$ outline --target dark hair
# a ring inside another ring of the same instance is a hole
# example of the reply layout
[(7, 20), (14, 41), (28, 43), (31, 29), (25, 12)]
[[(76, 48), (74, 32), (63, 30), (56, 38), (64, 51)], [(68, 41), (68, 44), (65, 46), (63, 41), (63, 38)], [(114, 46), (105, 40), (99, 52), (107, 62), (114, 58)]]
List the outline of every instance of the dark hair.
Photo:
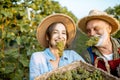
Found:
[[(49, 25), (48, 29), (46, 30), (46, 35), (48, 38), (49, 39), (48, 42), (48, 44), (50, 39), (51, 39), (51, 34), (55, 26), (59, 23), (63, 24), (65, 26), (62, 22), (56, 22), (51, 24), (51, 25)], [(66, 29), (66, 32), (67, 32), (67, 40), (69, 36), (68, 36), (68, 32), (67, 29)], [(66, 27), (65, 28), (66, 28)]]

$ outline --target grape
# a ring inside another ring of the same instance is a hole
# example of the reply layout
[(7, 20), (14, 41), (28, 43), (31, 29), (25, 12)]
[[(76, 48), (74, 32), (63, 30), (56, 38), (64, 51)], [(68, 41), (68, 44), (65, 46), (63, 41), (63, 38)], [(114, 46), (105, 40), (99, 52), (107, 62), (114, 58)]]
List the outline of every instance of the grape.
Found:
[(57, 45), (56, 45), (59, 51), (59, 56), (61, 57), (63, 54), (64, 46), (64, 42), (62, 41), (57, 42)]
[(93, 46), (97, 44), (99, 40), (99, 37), (91, 37), (87, 42), (86, 40), (86, 45), (89, 46)]
[(92, 72), (90, 72), (86, 70), (79, 67), (78, 67), (75, 69), (64, 72), (58, 73), (56, 74), (54, 73), (50, 76), (49, 77), (47, 80), (104, 80), (100, 71), (96, 70)]

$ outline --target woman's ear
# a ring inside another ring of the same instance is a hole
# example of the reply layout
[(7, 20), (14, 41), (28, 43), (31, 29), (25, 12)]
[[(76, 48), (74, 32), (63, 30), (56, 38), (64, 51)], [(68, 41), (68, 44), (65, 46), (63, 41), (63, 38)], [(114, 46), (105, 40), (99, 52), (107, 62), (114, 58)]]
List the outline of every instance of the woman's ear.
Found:
[(49, 41), (49, 39), (47, 35), (46, 36), (46, 40)]

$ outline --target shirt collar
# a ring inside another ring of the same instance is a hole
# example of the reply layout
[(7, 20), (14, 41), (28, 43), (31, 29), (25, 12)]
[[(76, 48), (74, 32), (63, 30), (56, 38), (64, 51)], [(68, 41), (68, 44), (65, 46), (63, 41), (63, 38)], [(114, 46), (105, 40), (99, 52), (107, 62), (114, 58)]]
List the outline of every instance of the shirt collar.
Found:
[(44, 50), (45, 56), (46, 56), (48, 60), (56, 60), (55, 56), (53, 55), (49, 48), (47, 48)]
[[(56, 60), (55, 56), (53, 55), (49, 48), (47, 48), (44, 50), (45, 56), (46, 56), (48, 60)], [(66, 53), (66, 51), (63, 51), (63, 56), (60, 58), (67, 60), (68, 60), (68, 55), (64, 53)]]
[(65, 51), (64, 50), (62, 58), (66, 60), (68, 60), (68, 55), (64, 53), (68, 53)]

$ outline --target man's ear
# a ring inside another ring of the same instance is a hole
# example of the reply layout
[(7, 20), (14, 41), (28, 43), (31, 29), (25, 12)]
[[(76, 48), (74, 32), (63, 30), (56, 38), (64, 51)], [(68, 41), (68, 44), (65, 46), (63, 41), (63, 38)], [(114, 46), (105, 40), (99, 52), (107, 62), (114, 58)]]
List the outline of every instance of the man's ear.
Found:
[(108, 33), (111, 33), (112, 29), (112, 26), (110, 24), (107, 28)]

